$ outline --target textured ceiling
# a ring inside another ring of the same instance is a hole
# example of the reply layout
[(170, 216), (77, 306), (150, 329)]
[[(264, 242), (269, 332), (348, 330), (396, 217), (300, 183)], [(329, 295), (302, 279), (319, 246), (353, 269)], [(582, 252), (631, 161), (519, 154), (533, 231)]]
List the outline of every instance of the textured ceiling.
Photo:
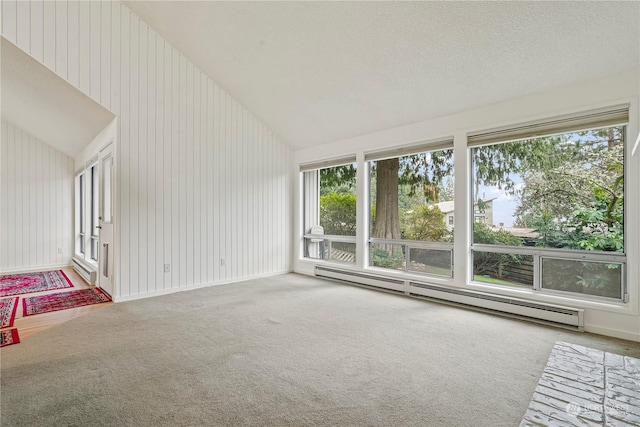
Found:
[(301, 148), (342, 139), (445, 115), (551, 88), (640, 67), (640, 2), (244, 2), (124, 1), (130, 8), (233, 96), (294, 147)]
[(2, 118), (16, 125), (42, 141), (73, 158), (80, 154), (83, 148), (89, 144), (101, 130), (114, 119), (112, 114), (14, 45), (2, 37), (1, 50), (1, 82)]

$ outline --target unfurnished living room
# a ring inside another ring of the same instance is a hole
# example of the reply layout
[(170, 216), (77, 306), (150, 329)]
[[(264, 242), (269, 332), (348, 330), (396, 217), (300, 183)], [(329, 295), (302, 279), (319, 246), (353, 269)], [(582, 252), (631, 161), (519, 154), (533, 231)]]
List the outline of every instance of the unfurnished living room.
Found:
[(639, 426), (640, 418), (640, 2), (470, 2), (325, 2), (1, 0), (0, 261), (0, 426)]

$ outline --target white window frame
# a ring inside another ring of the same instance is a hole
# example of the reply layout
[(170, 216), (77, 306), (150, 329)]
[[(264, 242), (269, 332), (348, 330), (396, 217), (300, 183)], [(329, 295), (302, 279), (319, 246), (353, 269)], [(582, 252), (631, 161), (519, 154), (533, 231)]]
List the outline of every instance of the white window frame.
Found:
[(86, 224), (86, 214), (85, 210), (86, 206), (85, 200), (86, 186), (86, 175), (84, 170), (77, 174), (74, 182), (75, 188), (75, 254), (80, 257), (84, 258), (86, 250), (86, 236), (85, 232)]
[[(95, 209), (94, 204), (99, 202), (99, 168), (97, 158), (88, 162), (84, 168), (77, 172), (75, 182), (75, 213), (76, 217), (75, 224), (75, 257), (80, 259), (96, 267), (98, 264), (98, 256), (97, 243), (98, 235), (93, 233), (95, 227), (100, 223), (94, 223), (95, 217), (91, 214), (98, 213), (93, 211)], [(95, 173), (92, 180), (92, 172)]]
[[(626, 225), (624, 232), (624, 253), (595, 251), (491, 245), (473, 243), (473, 222), (477, 219), (474, 208), (471, 208), (470, 241), (469, 251), (471, 255), (467, 266), (470, 284), (481, 287), (488, 285), (485, 283), (474, 281), (473, 252), (489, 252), (533, 256), (534, 264), (534, 277), (531, 291), (542, 295), (559, 296), (576, 300), (603, 302), (618, 302), (627, 303), (629, 299), (627, 272), (628, 231)], [(553, 136), (564, 133), (618, 126), (624, 126), (624, 225), (628, 224), (628, 178), (628, 153), (629, 105), (620, 105), (603, 109), (552, 118), (551, 119), (511, 126), (503, 129), (490, 130), (467, 135), (467, 152), (469, 160), (468, 182), (469, 188), (474, 188), (473, 177), (472, 149), (476, 147), (506, 143), (531, 137)], [(621, 280), (620, 299), (549, 289), (541, 283), (543, 259), (565, 259), (569, 261), (582, 261), (603, 262), (621, 265)], [(493, 289), (502, 285), (489, 285)]]
[[(378, 271), (402, 273), (428, 277), (453, 279), (454, 275), (454, 242), (438, 242), (420, 241), (405, 239), (398, 240), (390, 239), (382, 239), (371, 236), (371, 227), (367, 227), (367, 239), (365, 263), (365, 268), (374, 269)], [(399, 158), (417, 154), (446, 150), (452, 150), (454, 157), (454, 179), (455, 177), (455, 161), (454, 138), (450, 137), (389, 150), (370, 152), (364, 154), (364, 160), (366, 165), (367, 179), (367, 188), (371, 189), (371, 162), (381, 160), (393, 158)], [(411, 256), (410, 258), (411, 249), (422, 249), (435, 250), (449, 252), (450, 256), (450, 274), (446, 275), (414, 271), (410, 267)], [(392, 245), (402, 246), (405, 256), (405, 268), (402, 270), (390, 269), (371, 265), (371, 261), (372, 246), (377, 244)], [(367, 218), (371, 219), (371, 194), (369, 190), (367, 194)], [(449, 226), (450, 224), (448, 220), (444, 225)], [(455, 208), (455, 195), (454, 197), (454, 210)]]
[(88, 201), (90, 216), (89, 221), (90, 259), (97, 263), (98, 261), (98, 240), (99, 236), (98, 232), (100, 212), (99, 211), (99, 182), (100, 184), (98, 163), (97, 162), (88, 169), (91, 178), (90, 193), (90, 197)]
[[(301, 248), (302, 258), (308, 260), (323, 262), (336, 263), (350, 265), (356, 264), (356, 258), (358, 254), (356, 236), (345, 236), (321, 234), (314, 234), (310, 232), (313, 226), (320, 225), (320, 182), (319, 175), (321, 169), (324, 169), (352, 164), (356, 164), (356, 156), (347, 156), (339, 158), (304, 164), (300, 166), (300, 180), (302, 187), (302, 219), (301, 223), (302, 231)], [(354, 262), (347, 262), (335, 259), (331, 259), (331, 251), (333, 243), (342, 243), (353, 244), (355, 248)], [(315, 245), (317, 251), (322, 251), (317, 257), (310, 256), (311, 251)], [(329, 257), (325, 258), (323, 254), (328, 251)], [(356, 188), (358, 184), (358, 180), (356, 177)]]

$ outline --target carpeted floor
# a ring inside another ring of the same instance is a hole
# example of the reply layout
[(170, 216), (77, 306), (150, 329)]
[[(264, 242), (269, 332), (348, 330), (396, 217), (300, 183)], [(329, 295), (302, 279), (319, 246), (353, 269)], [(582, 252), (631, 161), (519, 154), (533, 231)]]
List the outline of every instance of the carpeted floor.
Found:
[(323, 425), (358, 426), (512, 426), (520, 424), (556, 340), (573, 343), (640, 358), (640, 344), (573, 332), (291, 274), (276, 277), (202, 289), (138, 301), (115, 304), (23, 340), (21, 345), (2, 348), (1, 426), (111, 425), (116, 426), (204, 426), (245, 425), (310, 426)]

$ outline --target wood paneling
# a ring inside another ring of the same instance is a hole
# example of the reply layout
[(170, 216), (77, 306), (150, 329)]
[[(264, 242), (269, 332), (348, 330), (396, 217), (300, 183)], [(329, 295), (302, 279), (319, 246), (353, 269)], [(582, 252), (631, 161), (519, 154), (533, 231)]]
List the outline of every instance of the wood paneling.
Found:
[[(2, 4), (2, 34), (83, 92), (118, 116), (116, 234), (117, 266), (115, 300), (167, 292), (175, 289), (230, 281), (289, 270), (291, 233), (290, 147), (127, 8), (118, 2), (57, 1), (30, 1), (28, 7), (4, 0)], [(70, 222), (66, 230), (60, 226), (59, 233), (71, 238)], [(53, 179), (56, 173), (45, 168), (42, 176)], [(171, 272), (163, 273), (164, 264), (171, 264)]]
[[(74, 173), (74, 163), (72, 159), (7, 121), (2, 120), (0, 143), (0, 240), (0, 272), (14, 271), (64, 265), (69, 264), (73, 247), (72, 224), (72, 197)], [(58, 248), (62, 248), (62, 254), (58, 253)]]

